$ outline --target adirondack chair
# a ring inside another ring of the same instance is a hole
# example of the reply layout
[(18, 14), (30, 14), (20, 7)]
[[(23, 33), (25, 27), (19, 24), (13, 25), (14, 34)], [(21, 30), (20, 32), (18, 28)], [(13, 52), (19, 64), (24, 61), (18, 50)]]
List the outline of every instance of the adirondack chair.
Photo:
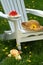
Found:
[[(28, 13), (30, 13), (38, 16), (43, 17), (43, 11), (39, 10), (31, 9), (25, 8), (24, 4), (24, 0), (0, 0), (1, 3), (5, 12), (5, 14), (1, 12), (0, 11), (0, 16), (8, 19), (8, 22), (11, 28), (11, 30), (9, 31), (4, 31), (4, 34), (0, 35), (1, 37), (0, 38), (3, 39), (8, 40), (12, 39), (16, 39), (18, 49), (21, 50), (21, 42), (32, 41), (39, 40), (43, 39), (43, 31), (41, 32), (30, 32), (32, 31), (27, 32), (22, 28), (21, 23), (22, 22), (28, 21), (27, 14)], [(20, 16), (13, 17), (13, 19), (11, 18), (9, 19), (8, 13), (12, 10), (16, 10), (19, 15), (22, 15)], [(34, 36), (33, 37), (33, 35), (34, 35)]]

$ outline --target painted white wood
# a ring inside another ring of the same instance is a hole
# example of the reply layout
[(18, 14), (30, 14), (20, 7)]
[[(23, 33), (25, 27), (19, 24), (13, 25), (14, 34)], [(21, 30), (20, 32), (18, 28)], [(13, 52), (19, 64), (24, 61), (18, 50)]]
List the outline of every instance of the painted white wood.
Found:
[(4, 13), (0, 12), (0, 17), (7, 18), (8, 18), (8, 15), (6, 14), (2, 14)]
[(15, 30), (16, 42), (17, 45), (16, 45), (19, 50), (21, 50), (21, 46), (20, 39), (20, 35), (18, 34), (18, 30), (19, 30), (17, 25), (18, 25), (17, 21), (18, 23), (18, 20), (15, 20)]
[(26, 8), (26, 12), (29, 13), (42, 17), (43, 17), (43, 11), (34, 9), (30, 9)]
[(19, 37), (29, 37), (27, 36), (31, 37), (30, 36), (42, 35), (43, 35), (43, 32), (34, 32), (26, 33), (22, 33), (19, 29), (19, 33), (17, 33), (21, 36)]
[(27, 14), (25, 10), (25, 7), (24, 0), (18, 0), (21, 1), (21, 5), (23, 12), (24, 17), (24, 21), (28, 21)]
[(30, 37), (23, 37), (25, 38), (21, 37), (23, 38), (19, 41), (23, 42), (30, 41), (42, 40), (43, 40), (43, 35), (37, 36), (39, 35)]
[[(6, 14), (8, 14), (11, 9), (11, 7), (9, 3), (9, 0), (1, 0), (1, 3), (3, 7)], [(13, 23), (10, 21), (8, 21), (9, 24), (12, 32), (16, 31), (15, 30), (14, 23)], [(5, 2), (6, 2), (6, 3), (5, 4)]]
[(4, 33), (5, 37), (4, 35), (4, 40), (11, 40), (16, 38), (16, 37), (15, 33), (12, 33), (12, 31), (5, 31)]

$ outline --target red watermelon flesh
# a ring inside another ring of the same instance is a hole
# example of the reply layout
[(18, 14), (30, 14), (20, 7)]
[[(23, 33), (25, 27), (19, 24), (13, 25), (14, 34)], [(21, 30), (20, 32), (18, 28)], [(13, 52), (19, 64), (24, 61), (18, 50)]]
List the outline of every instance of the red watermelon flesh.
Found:
[(12, 10), (9, 14), (10, 16), (14, 16), (18, 14), (17, 12), (13, 10), (13, 12)]

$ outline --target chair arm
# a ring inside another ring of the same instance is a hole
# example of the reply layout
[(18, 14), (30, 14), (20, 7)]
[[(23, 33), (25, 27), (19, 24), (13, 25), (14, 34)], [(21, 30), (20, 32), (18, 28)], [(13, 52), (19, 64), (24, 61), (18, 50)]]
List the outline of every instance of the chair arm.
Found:
[(0, 17), (7, 18), (8, 18), (8, 15), (1, 12), (0, 13)]
[(3, 14), (5, 13), (0, 12), (0, 17), (1, 17), (5, 18), (9, 20), (13, 20), (14, 19), (15, 20), (20, 18), (22, 16), (20, 15), (10, 16), (7, 14)]
[(30, 13), (38, 16), (43, 17), (43, 11), (34, 9), (30, 9), (26, 8), (26, 13)]

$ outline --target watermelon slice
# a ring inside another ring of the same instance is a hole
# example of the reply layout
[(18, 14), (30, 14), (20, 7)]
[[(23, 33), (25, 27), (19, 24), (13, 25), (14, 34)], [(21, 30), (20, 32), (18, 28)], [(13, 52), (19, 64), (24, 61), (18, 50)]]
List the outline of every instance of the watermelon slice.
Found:
[(9, 14), (10, 16), (14, 16), (18, 14), (15, 10), (12, 10)]

